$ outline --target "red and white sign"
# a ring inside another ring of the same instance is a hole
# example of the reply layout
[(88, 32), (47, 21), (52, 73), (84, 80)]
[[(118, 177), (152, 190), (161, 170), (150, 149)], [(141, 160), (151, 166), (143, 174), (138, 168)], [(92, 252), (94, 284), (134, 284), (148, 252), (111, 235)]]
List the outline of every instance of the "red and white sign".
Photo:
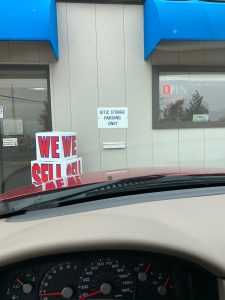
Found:
[(163, 87), (163, 95), (166, 96), (171, 96), (172, 94), (172, 86), (169, 84), (164, 84)]
[(44, 183), (41, 185), (42, 189), (42, 191), (49, 191), (57, 189), (64, 188), (72, 187), (81, 185), (81, 180), (80, 176), (71, 176), (73, 177), (61, 178), (57, 179)]
[(59, 132), (46, 132), (44, 133), (37, 133), (36, 136), (36, 159), (39, 160), (47, 160), (56, 161), (64, 159), (70, 159), (77, 156), (77, 137), (75, 133), (65, 132), (67, 133)]
[(46, 162), (36, 160), (31, 162), (32, 179), (32, 183), (36, 185), (40, 185), (47, 182), (52, 181), (56, 179), (64, 178), (74, 176), (80, 176), (82, 173), (82, 159), (80, 158), (76, 158), (74, 159), (69, 160), (71, 161), (65, 160), (63, 160), (58, 162), (44, 161)]
[(37, 186), (45, 184), (47, 186), (51, 183), (57, 187), (65, 182), (65, 178), (74, 178), (80, 176), (82, 173), (82, 158), (77, 156), (77, 137), (75, 133), (67, 132), (45, 132), (41, 133), (36, 133), (36, 153), (37, 159), (31, 162), (31, 169), (32, 183)]

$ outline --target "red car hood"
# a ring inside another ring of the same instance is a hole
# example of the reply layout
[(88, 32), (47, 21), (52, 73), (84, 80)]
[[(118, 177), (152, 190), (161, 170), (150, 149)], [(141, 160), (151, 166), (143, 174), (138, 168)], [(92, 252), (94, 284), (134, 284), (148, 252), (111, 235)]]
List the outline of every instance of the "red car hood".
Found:
[(109, 171), (90, 172), (83, 175), (79, 177), (67, 178), (63, 179), (63, 184), (60, 188), (57, 188), (56, 184), (52, 184), (47, 188), (43, 186), (37, 187), (33, 185), (20, 187), (21, 188), (14, 189), (6, 193), (0, 194), (0, 201), (13, 200), (19, 199), (33, 195), (36, 195), (43, 192), (51, 190), (59, 190), (63, 188), (71, 188), (79, 186), (93, 183), (97, 183), (127, 178), (146, 176), (161, 175), (175, 175), (179, 176), (184, 175), (196, 175), (225, 174), (225, 169), (195, 169), (187, 168), (183, 169), (179, 168), (137, 168), (135, 169), (124, 169)]

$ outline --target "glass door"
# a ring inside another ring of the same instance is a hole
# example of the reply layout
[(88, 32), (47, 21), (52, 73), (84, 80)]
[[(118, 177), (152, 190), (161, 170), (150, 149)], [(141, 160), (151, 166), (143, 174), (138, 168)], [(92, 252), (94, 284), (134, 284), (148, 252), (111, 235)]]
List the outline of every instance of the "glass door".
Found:
[(46, 131), (51, 130), (51, 118), (49, 94), (47, 70), (16, 70), (0, 71), (0, 128), (1, 132), (0, 139), (0, 182), (1, 188), (0, 193), (5, 192), (17, 187), (31, 184), (30, 161), (35, 159), (35, 133), (41, 131)]

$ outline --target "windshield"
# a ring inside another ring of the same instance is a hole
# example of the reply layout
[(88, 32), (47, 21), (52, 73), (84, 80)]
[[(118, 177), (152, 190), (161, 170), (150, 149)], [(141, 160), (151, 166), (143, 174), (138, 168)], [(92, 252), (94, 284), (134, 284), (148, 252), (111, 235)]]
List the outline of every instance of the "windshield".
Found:
[[(166, 175), (186, 175), (221, 174), (225, 173), (225, 91), (224, 42), (204, 41), (200, 37), (192, 41), (186, 41), (184, 37), (178, 36), (176, 42), (168, 37), (166, 42), (159, 41), (156, 46), (149, 39), (153, 37), (143, 29), (143, 22), (147, 26), (156, 26), (153, 15), (148, 21), (142, 11), (149, 9), (141, 4), (132, 6), (128, 4), (102, 5), (86, 3), (82, 6), (68, 1), (67, 8), (71, 15), (63, 14), (65, 4), (58, 3), (56, 17), (58, 21), (55, 30), (60, 51), (43, 43), (32, 44), (26, 43), (4, 48), (5, 58), (8, 63), (0, 68), (0, 189), (1, 199), (17, 197), (22, 198), (35, 192), (43, 192), (62, 189), (135, 177)], [(179, 28), (177, 23), (172, 28)]]

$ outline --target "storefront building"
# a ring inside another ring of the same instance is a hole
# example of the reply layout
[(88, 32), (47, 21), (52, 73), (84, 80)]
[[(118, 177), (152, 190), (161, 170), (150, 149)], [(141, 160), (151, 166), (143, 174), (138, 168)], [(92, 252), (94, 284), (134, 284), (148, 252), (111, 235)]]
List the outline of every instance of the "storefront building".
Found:
[[(79, 140), (79, 155), (83, 157), (84, 171), (110, 170), (134, 167), (195, 167), (200, 168), (225, 167), (225, 14), (225, 6), (223, 2), (155, 0), (148, 0), (144, 3), (132, 0), (106, 0), (102, 3), (90, 1), (79, 3), (75, 1), (35, 0), (8, 0), (1, 4), (3, 17), (0, 21), (0, 158), (0, 179), (1, 193), (16, 186), (30, 183), (30, 161), (35, 159), (35, 141), (34, 136), (36, 132), (53, 130), (77, 132)], [(98, 108), (112, 108), (125, 108), (128, 114), (128, 124), (119, 128), (102, 128), (98, 124)]]

